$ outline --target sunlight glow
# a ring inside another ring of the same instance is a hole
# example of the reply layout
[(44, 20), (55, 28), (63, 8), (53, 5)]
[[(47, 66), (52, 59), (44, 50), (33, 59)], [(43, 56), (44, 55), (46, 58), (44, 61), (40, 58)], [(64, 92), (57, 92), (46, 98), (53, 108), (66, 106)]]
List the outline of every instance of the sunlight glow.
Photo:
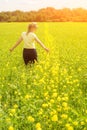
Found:
[(82, 7), (80, 8), (86, 8), (87, 10), (87, 0), (60, 0), (62, 1), (58, 0), (0, 0), (0, 11), (4, 11), (15, 10), (25, 10), (23, 11), (37, 10), (41, 8), (50, 7), (58, 8), (58, 9), (66, 7), (67, 8), (78, 8)]

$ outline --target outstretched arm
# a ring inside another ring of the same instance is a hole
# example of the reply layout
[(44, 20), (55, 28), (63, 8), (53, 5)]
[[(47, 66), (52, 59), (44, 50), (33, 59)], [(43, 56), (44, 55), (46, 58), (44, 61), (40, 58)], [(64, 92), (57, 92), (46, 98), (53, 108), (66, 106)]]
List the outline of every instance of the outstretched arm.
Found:
[(23, 38), (21, 36), (16, 43), (10, 50), (11, 52), (22, 42)]
[(35, 39), (37, 43), (39, 43), (42, 47), (43, 48), (48, 52), (49, 52), (49, 49), (47, 48), (46, 47), (39, 39), (37, 36)]

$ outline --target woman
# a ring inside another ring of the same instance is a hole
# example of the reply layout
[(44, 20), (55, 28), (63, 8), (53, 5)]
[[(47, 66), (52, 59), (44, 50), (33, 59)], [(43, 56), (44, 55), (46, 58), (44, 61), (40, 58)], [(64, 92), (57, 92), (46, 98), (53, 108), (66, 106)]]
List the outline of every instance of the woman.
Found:
[(36, 23), (33, 23), (29, 24), (27, 32), (22, 32), (21, 36), (14, 46), (10, 49), (11, 53), (23, 40), (24, 42), (23, 57), (25, 64), (26, 65), (29, 63), (35, 63), (36, 60), (37, 62), (37, 53), (35, 47), (35, 41), (41, 45), (43, 49), (44, 48), (47, 52), (49, 51), (48, 48), (46, 48), (44, 44), (40, 41), (34, 32), (35, 32), (37, 28), (37, 24)]

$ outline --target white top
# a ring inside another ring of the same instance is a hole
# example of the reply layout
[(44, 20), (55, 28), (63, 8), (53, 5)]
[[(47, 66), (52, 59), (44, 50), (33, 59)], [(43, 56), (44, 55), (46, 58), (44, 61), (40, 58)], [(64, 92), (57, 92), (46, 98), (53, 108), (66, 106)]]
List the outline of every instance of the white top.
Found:
[(35, 38), (37, 37), (36, 34), (35, 34), (32, 32), (31, 32), (28, 34), (25, 33), (27, 32), (22, 32), (22, 35), (21, 35), (24, 41), (24, 48), (33, 49), (35, 49)]

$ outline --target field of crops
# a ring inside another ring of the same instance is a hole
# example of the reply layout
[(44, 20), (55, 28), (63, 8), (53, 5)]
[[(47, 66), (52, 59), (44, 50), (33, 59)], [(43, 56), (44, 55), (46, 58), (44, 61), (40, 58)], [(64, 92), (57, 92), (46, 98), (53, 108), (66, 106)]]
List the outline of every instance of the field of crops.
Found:
[(0, 85), (0, 130), (87, 130), (87, 23), (38, 23), (39, 27), (36, 33), (43, 43), (50, 49), (50, 53), (47, 53), (36, 43), (37, 50), (38, 54), (38, 58), (39, 62), (34, 65), (25, 67), (22, 56), (23, 42), (11, 53), (8, 51), (17, 40), (21, 34), (21, 32), (26, 31), (28, 23), (1, 23), (0, 26)]

